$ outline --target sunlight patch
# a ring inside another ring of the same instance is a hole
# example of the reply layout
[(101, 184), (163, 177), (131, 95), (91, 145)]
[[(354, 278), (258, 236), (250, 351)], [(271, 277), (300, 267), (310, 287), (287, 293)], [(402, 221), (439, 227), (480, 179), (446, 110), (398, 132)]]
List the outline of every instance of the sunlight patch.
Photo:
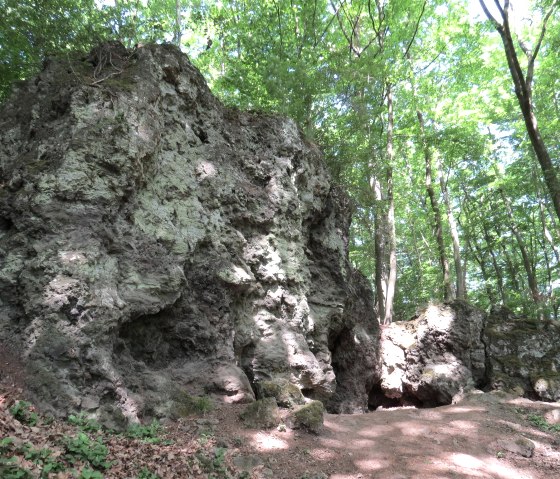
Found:
[[(381, 460), (372, 459), (370, 460), (361, 460), (355, 461), (356, 466), (361, 470), (374, 471), (390, 467), (391, 465), (387, 460)], [(354, 477), (356, 476), (351, 476)]]
[(288, 449), (289, 447), (288, 443), (281, 439), (265, 434), (261, 433), (257, 433), (254, 437), (252, 442), (254, 446), (262, 450), (269, 450)]

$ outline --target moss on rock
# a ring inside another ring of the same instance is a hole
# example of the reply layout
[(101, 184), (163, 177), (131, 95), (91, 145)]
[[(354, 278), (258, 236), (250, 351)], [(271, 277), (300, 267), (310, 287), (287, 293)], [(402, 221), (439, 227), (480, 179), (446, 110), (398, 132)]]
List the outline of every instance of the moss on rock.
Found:
[(318, 434), (322, 431), (325, 410), (322, 402), (314, 400), (296, 409), (292, 416), (293, 428), (303, 428), (313, 433)]
[(271, 397), (258, 400), (248, 405), (246, 409), (240, 414), (240, 418), (247, 427), (256, 429), (276, 427), (280, 421), (278, 406), (275, 399)]
[(282, 378), (268, 380), (260, 382), (259, 387), (259, 393), (262, 398), (274, 398), (280, 407), (292, 408), (296, 406), (305, 404), (305, 400), (303, 395), (298, 387), (287, 380)]

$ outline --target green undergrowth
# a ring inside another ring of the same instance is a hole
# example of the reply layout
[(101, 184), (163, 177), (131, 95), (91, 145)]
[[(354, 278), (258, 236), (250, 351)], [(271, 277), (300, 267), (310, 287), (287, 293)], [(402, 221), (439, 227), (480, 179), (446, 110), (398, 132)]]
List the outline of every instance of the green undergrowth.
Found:
[(204, 415), (210, 412), (214, 409), (214, 404), (211, 398), (207, 396), (197, 396), (191, 395), (183, 391), (176, 393), (174, 398), (173, 409), (173, 414), (177, 417), (186, 417), (194, 415)]
[(533, 425), (539, 429), (546, 432), (551, 432), (560, 433), (560, 424), (550, 424), (543, 416), (536, 414), (531, 414), (527, 416), (527, 420)]
[(541, 415), (524, 408), (515, 408), (516, 413), (523, 417), (526, 420), (533, 426), (540, 430), (544, 432), (560, 433), (560, 424), (552, 424), (547, 421), (545, 417)]
[[(131, 471), (127, 470), (127, 477), (134, 479), (162, 479), (165, 475), (160, 472), (162, 453), (174, 456), (187, 452), (186, 460), (180, 461), (188, 472), (185, 477), (206, 477), (210, 479), (242, 479), (248, 477), (244, 472), (236, 472), (229, 459), (227, 447), (218, 447), (213, 430), (198, 431), (200, 436), (182, 444), (179, 452), (173, 441), (169, 440), (163, 426), (156, 419), (146, 424), (134, 424), (122, 432), (107, 429), (94, 419), (82, 413), (69, 415), (66, 422), (38, 414), (30, 403), (18, 400), (8, 410), (0, 410), (0, 414), (11, 415), (12, 431), (19, 431), (12, 437), (5, 437), (0, 440), (0, 479), (46, 479), (60, 477), (79, 479), (102, 479), (122, 474), (123, 460), (122, 452), (142, 448), (142, 452), (130, 458)], [(194, 414), (205, 414), (212, 406), (207, 398), (190, 397), (188, 401)], [(153, 454), (154, 462), (149, 461)]]
[[(41, 437), (40, 431), (46, 431), (53, 427), (60, 429), (57, 433), (47, 436), (56, 438), (49, 441), (49, 447), (39, 447), (18, 437), (5, 437), (0, 440), (0, 479), (27, 479), (56, 477), (60, 473), (64, 473), (64, 477), (71, 477), (77, 479), (101, 479), (112, 474), (110, 469), (115, 465), (107, 459), (110, 452), (107, 443), (114, 438), (120, 438), (124, 441), (139, 441), (145, 443), (167, 445), (174, 443), (163, 438), (163, 427), (155, 420), (146, 425), (138, 424), (133, 425), (121, 434), (104, 427), (98, 422), (82, 413), (68, 415), (67, 425), (59, 426), (52, 417), (39, 415), (31, 404), (25, 401), (15, 401), (8, 411), (14, 419), (22, 425), (32, 428)], [(140, 479), (159, 479), (158, 475), (144, 467), (138, 470), (136, 477)], [(45, 443), (43, 438), (35, 441)]]

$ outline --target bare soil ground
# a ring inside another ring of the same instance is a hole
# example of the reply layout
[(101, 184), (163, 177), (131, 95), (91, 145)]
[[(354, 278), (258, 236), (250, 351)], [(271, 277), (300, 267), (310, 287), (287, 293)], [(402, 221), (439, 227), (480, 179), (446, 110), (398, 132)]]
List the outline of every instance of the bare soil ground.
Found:
[[(140, 439), (103, 432), (86, 432), (91, 438), (100, 437), (108, 449), (107, 460), (111, 462), (110, 469), (97, 468), (99, 476), (78, 476), (88, 465), (86, 460), (69, 461), (64, 444), (68, 437), (75, 437), (81, 430), (65, 421), (50, 421), (40, 416), (36, 425), (26, 425), (15, 419), (8, 409), (18, 399), (22, 399), (21, 372), (5, 354), (0, 360), (0, 441), (10, 436), (14, 442), (0, 449), (0, 459), (13, 461), (17, 466), (32, 472), (29, 477), (39, 477), (46, 463), (25, 456), (26, 443), (37, 449), (51, 449), (51, 458), (64, 466), (62, 471), (42, 477), (170, 478), (188, 478), (367, 479), (560, 479), (560, 433), (552, 431), (541, 418), (560, 408), (560, 404), (536, 402), (499, 393), (471, 394), (458, 404), (431, 409), (400, 408), (383, 410), (361, 415), (325, 415), (324, 431), (318, 435), (283, 427), (270, 430), (245, 429), (237, 416), (246, 406), (221, 404), (205, 415), (184, 418), (167, 424), (154, 443), (148, 438)], [(526, 438), (535, 445), (531, 458), (512, 451), (520, 444), (527, 446)], [(0, 478), (9, 477), (3, 468), (0, 461)]]

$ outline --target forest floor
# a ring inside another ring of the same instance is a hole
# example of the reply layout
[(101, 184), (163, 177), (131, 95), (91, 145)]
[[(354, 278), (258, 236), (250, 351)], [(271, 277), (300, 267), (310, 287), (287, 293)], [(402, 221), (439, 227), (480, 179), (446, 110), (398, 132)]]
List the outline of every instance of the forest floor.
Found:
[(560, 477), (560, 426), (553, 426), (545, 420), (560, 416), (560, 403), (535, 402), (498, 393), (471, 394), (458, 404), (429, 409), (399, 408), (382, 410), (362, 415), (325, 415), (324, 430), (318, 435), (282, 426), (271, 430), (245, 429), (238, 417), (245, 405), (218, 404), (209, 412), (160, 425), (154, 423), (134, 428), (121, 435), (101, 429), (96, 423), (79, 416), (70, 421), (57, 420), (36, 414), (31, 406), (17, 402), (22, 393), (18, 371), (3, 363), (0, 372), (0, 475), (1, 479), (37, 477), (96, 479), (104, 477), (150, 479), (162, 478), (311, 479), (548, 479)]

